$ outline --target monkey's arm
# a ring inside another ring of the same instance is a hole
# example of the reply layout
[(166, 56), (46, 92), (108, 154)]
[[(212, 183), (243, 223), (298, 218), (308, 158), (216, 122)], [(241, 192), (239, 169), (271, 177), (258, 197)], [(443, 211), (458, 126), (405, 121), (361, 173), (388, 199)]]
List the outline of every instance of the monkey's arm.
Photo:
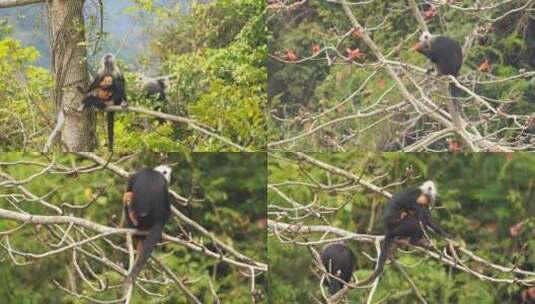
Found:
[(86, 94), (94, 90), (98, 87), (99, 87), (100, 83), (103, 79), (103, 75), (101, 75), (97, 73), (95, 76), (93, 81), (89, 87), (84, 93), (86, 93)]
[(124, 102), (127, 102), (127, 99), (125, 89), (125, 80), (122, 74), (119, 74), (114, 81), (114, 83), (116, 91), (116, 96), (114, 96), (114, 102), (116, 105), (120, 105)]
[(138, 225), (138, 220), (132, 205), (133, 196), (134, 194), (132, 188), (133, 190), (133, 185), (135, 177), (135, 175), (128, 180), (127, 188), (126, 191), (123, 196), (123, 203), (127, 212), (128, 217), (133, 225), (136, 226)]
[(441, 227), (435, 219), (433, 219), (429, 210), (430, 209), (424, 208), (425, 209), (424, 213), (425, 219), (425, 224), (435, 231), (440, 235), (443, 237), (449, 237), (447, 232)]
[(98, 74), (94, 77), (94, 79), (90, 86), (85, 91), (81, 86), (77, 86), (78, 91), (84, 94), (87, 94), (92, 91), (96, 89), (99, 85), (103, 78), (104, 77), (99, 77)]
[(132, 192), (133, 190), (133, 185), (136, 178), (136, 175), (132, 175), (134, 176), (131, 176), (128, 180), (126, 191), (127, 192)]
[(425, 224), (427, 222), (427, 218), (426, 211), (428, 211), (428, 209), (422, 206), (417, 203), (415, 203), (414, 208), (416, 216), (416, 217), (420, 223), (421, 222)]
[(420, 48), (422, 49), (418, 49), (417, 51), (427, 57), (431, 62), (435, 63), (438, 61), (438, 57), (436, 53), (432, 49), (428, 48)]

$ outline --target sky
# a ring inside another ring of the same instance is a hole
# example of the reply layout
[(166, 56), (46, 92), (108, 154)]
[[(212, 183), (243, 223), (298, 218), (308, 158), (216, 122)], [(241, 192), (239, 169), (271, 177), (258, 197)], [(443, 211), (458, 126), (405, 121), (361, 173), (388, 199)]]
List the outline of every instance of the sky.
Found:
[[(142, 14), (138, 12), (128, 13), (124, 11), (134, 3), (130, 0), (104, 0), (104, 31), (110, 35), (102, 51), (95, 57), (99, 57), (104, 53), (113, 52), (119, 58), (136, 66), (134, 59), (147, 47), (150, 37), (150, 32), (157, 29), (153, 21), (155, 17), (151, 14)], [(6, 18), (13, 29), (11, 37), (20, 40), (23, 46), (34, 46), (41, 55), (35, 63), (40, 66), (50, 68), (50, 45), (47, 21), (48, 17), (44, 4), (36, 4), (20, 7), (0, 10), (0, 20)], [(84, 15), (88, 26), (87, 18), (98, 13), (97, 0), (86, 0), (84, 8)], [(189, 3), (191, 0), (154, 0), (155, 6), (171, 7), (179, 3)]]

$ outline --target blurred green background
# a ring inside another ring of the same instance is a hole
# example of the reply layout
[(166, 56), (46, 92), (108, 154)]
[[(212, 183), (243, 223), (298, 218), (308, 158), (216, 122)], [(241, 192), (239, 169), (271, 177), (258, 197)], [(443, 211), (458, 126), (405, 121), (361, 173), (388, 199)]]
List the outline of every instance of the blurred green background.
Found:
[[(535, 228), (533, 215), (535, 211), (535, 156), (527, 153), (499, 154), (470, 154), (466, 155), (446, 154), (385, 153), (381, 154), (367, 153), (311, 153), (310, 156), (369, 180), (383, 176), (373, 183), (380, 187), (405, 180), (407, 186), (416, 186), (428, 179), (435, 181), (438, 187), (439, 203), (432, 213), (453, 238), (478, 255), (500, 265), (511, 266), (523, 245), (527, 246), (518, 266), (526, 270), (535, 271)], [(515, 303), (522, 286), (479, 281), (476, 277), (449, 267), (416, 251), (409, 253), (397, 250), (395, 257), (405, 268), (425, 299), (430, 303)], [(276, 187), (292, 199), (304, 205), (314, 202), (323, 207), (342, 207), (338, 211), (321, 219), (310, 217), (297, 221), (305, 225), (329, 225), (352, 232), (375, 234), (382, 234), (381, 212), (388, 199), (361, 187), (341, 191), (330, 189), (313, 189), (302, 184), (280, 185)], [(313, 274), (313, 260), (307, 248), (290, 243), (282, 244), (279, 239), (270, 234), (268, 240), (270, 272), (269, 279), (269, 295), (273, 303), (313, 303), (312, 296), (322, 299), (319, 289), (319, 278)], [(269, 185), (291, 181), (311, 183), (315, 181), (334, 186), (346, 182), (345, 178), (335, 175), (304, 162), (300, 162), (294, 154), (277, 153), (268, 159)], [(402, 274), (390, 265), (386, 265), (372, 303), (419, 303), (418, 299)], [(375, 256), (373, 244), (366, 242), (348, 241), (349, 245), (357, 256), (357, 275), (361, 280), (369, 275), (374, 263), (367, 259), (362, 252)], [(365, 303), (370, 288), (350, 290), (349, 295), (350, 303)], [(268, 210), (275, 211), (272, 205), (291, 207), (268, 187)], [(507, 277), (511, 275), (491, 271), (475, 263), (467, 263), (470, 267), (491, 276)], [(510, 228), (523, 220), (523, 227), (515, 238), (510, 235)], [(406, 186), (394, 185), (386, 189), (392, 194)], [(308, 235), (309, 241), (318, 240), (323, 234)], [(270, 219), (293, 223), (285, 219), (270, 215)], [(435, 237), (440, 247), (445, 244)], [(375, 220), (369, 222), (373, 211)], [(315, 248), (321, 251), (322, 245)], [(293, 216), (299, 215), (289, 212)]]
[[(179, 210), (211, 232), (220, 240), (259, 262), (266, 263), (267, 255), (265, 234), (266, 200), (266, 155), (261, 153), (167, 153), (157, 154), (142, 152), (125, 156), (118, 165), (132, 173), (140, 168), (165, 163), (173, 164), (171, 189), (188, 198), (194, 190), (193, 198), (187, 207), (174, 204)], [(121, 287), (98, 293), (89, 288), (77, 275), (73, 267), (71, 250), (39, 260), (32, 264), (24, 266), (15, 266), (4, 248), (0, 248), (0, 303), (87, 303), (87, 300), (76, 299), (59, 290), (51, 281), (55, 280), (68, 287), (74, 286), (79, 293), (100, 299), (115, 299), (121, 297)], [(69, 174), (53, 174), (53, 169), (23, 186), (29, 191), (58, 207), (64, 203), (79, 206), (89, 203), (95, 193), (101, 195), (84, 209), (64, 208), (65, 213), (110, 226), (119, 221), (126, 180), (107, 169), (84, 173), (80, 171)], [(154, 253), (182, 279), (188, 279), (188, 286), (203, 303), (212, 303), (214, 299), (209, 291), (208, 278), (212, 280), (215, 290), (223, 303), (251, 303), (250, 281), (245, 275), (249, 271), (187, 249), (177, 244), (168, 243), (158, 247)], [(47, 164), (53, 157), (59, 166), (86, 166), (95, 164), (74, 154), (0, 153), (0, 174), (6, 173), (20, 181), (40, 171), (42, 167), (27, 162)], [(28, 225), (8, 237), (3, 236), (0, 242), (5, 247), (8, 241), (14, 249), (38, 253), (53, 249), (42, 244), (42, 239), (56, 244), (59, 240), (41, 226)], [(170, 295), (162, 298), (148, 296), (136, 287), (133, 303), (188, 303), (179, 288), (148, 284), (148, 290)], [(44, 215), (57, 215), (36, 202), (23, 199), (17, 203), (6, 197), (0, 197), (0, 208), (16, 211), (20, 209), (33, 214)], [(111, 285), (121, 284), (123, 277), (114, 271), (78, 254), (80, 264), (89, 263), (102, 280)], [(164, 229), (170, 235), (180, 236), (179, 224), (199, 242), (201, 235), (190, 227), (172, 217)], [(100, 240), (96, 242), (103, 250), (102, 254), (115, 263), (127, 263), (127, 257)], [(0, 232), (16, 227), (21, 223), (0, 219)], [(265, 295), (265, 273), (257, 277), (256, 288)], [(123, 246), (125, 242), (124, 234), (110, 237), (115, 244)], [(21, 192), (17, 189), (0, 186), (1, 194)], [(210, 240), (205, 237), (201, 240), (209, 249), (216, 250)], [(95, 283), (90, 274), (84, 272), (91, 282)], [(89, 245), (82, 246), (93, 253)], [(1, 175), (0, 184), (6, 179)]]

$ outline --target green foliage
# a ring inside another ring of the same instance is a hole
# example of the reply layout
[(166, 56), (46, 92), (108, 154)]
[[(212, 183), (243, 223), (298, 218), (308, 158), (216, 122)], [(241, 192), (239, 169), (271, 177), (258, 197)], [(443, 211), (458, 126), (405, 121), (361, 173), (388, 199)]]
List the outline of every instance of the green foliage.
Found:
[(41, 141), (47, 136), (37, 127), (47, 124), (53, 116), (42, 115), (49, 112), (54, 108), (47, 101), (46, 97), (52, 85), (52, 79), (50, 73), (45, 69), (32, 65), (38, 56), (38, 52), (32, 47), (22, 47), (19, 41), (9, 38), (5, 38), (0, 41), (0, 98), (2, 105), (0, 112), (0, 141), (4, 150), (19, 150), (25, 146), (33, 147), (38, 150), (36, 143)]
[[(245, 0), (235, 1), (215, 1), (208, 4), (195, 4), (187, 16), (179, 11), (172, 15), (164, 16), (162, 21), (171, 19), (175, 21), (165, 29), (154, 45), (156, 52), (160, 56), (166, 71), (177, 78), (177, 83), (170, 88), (169, 97), (184, 108), (187, 115), (209, 125), (223, 135), (238, 143), (253, 149), (262, 149), (265, 145), (265, 121), (262, 113), (266, 102), (266, 90), (267, 74), (264, 66), (267, 52), (264, 18), (265, 3), (259, 1)], [(197, 150), (212, 150), (229, 149), (221, 143), (211, 139), (197, 144)]]
[[(269, 86), (269, 109), (272, 119), (268, 120), (268, 134), (270, 141), (291, 138), (311, 130), (311, 124), (315, 127), (326, 124), (322, 129), (291, 145), (291, 150), (314, 151), (327, 151), (333, 146), (329, 139), (345, 149), (373, 149), (386, 150), (408, 130), (398, 122), (406, 122), (410, 117), (403, 111), (384, 111), (384, 115), (351, 118), (352, 114), (366, 112), (379, 102), (386, 107), (403, 102), (404, 98), (384, 70), (381, 63), (363, 40), (349, 34), (352, 27), (339, 2), (311, 0), (289, 9), (273, 10), (268, 19), (270, 52), (273, 56), (268, 58)], [(426, 21), (431, 33), (447, 35), (461, 43), (478, 28), (489, 30), (474, 37), (474, 41), (464, 52), (464, 62), (459, 81), (482, 96), (508, 102), (507, 113), (518, 115), (531, 115), (535, 110), (533, 99), (533, 85), (529, 85), (528, 79), (491, 82), (495, 76), (506, 79), (533, 68), (533, 30), (535, 23), (524, 12), (504, 14), (521, 4), (516, 2), (474, 15), (460, 9), (454, 9), (447, 5), (436, 6), (438, 15)], [(429, 60), (420, 54), (410, 51), (418, 36), (418, 25), (405, 1), (376, 0), (351, 6), (351, 11), (387, 60), (404, 63), (425, 69), (430, 67)], [(394, 63), (394, 68), (408, 90), (419, 96), (413, 81), (418, 82), (419, 86), (429, 87), (427, 77), (409, 67), (403, 68), (408, 72), (400, 72)], [(470, 121), (479, 120), (480, 108), (477, 102), (471, 101), (465, 103), (465, 111)], [(346, 50), (357, 48), (366, 55), (362, 58), (351, 61), (346, 59)], [(505, 120), (491, 123), (486, 131), (510, 127), (512, 123)], [(486, 59), (490, 60), (492, 68), (489, 74), (479, 73), (476, 68)], [(283, 61), (289, 49), (303, 62), (291, 63)], [(413, 128), (432, 132), (425, 121)], [(437, 92), (439, 96), (431, 100), (442, 106), (444, 93)], [(457, 5), (472, 8), (478, 1), (470, 0)], [(315, 58), (312, 47), (317, 44), (323, 49)], [(494, 24), (484, 19), (501, 17)], [(500, 102), (491, 101), (493, 107), (500, 107)], [(438, 146), (445, 151), (445, 139)], [(420, 10), (424, 10), (423, 1), (415, 1), (420, 4)], [(386, 115), (394, 116), (387, 120)]]
[[(521, 256), (519, 267), (532, 271), (535, 264), (533, 233), (535, 226), (534, 210), (535, 157), (527, 153), (499, 154), (471, 154), (361, 153), (316, 153), (311, 156), (369, 180), (382, 177), (375, 182), (378, 186), (395, 185), (385, 189), (393, 193), (407, 186), (415, 186), (428, 179), (435, 181), (438, 187), (439, 203), (432, 213), (454, 239), (478, 255), (495, 263), (508, 267), (517, 255)], [(337, 211), (323, 219), (308, 217), (298, 222), (305, 225), (328, 225), (353, 232), (379, 234), (383, 233), (381, 222), (382, 210), (387, 200), (382, 196), (360, 187), (340, 191), (307, 187), (302, 184), (281, 185), (287, 181), (310, 183), (320, 182), (331, 185), (341, 185), (347, 180), (303, 162), (299, 163), (292, 154), (278, 153), (269, 159), (269, 184), (279, 185), (278, 189), (295, 201), (304, 205), (315, 202), (325, 208), (332, 208)], [(502, 284), (478, 280), (472, 275), (453, 269), (416, 251), (397, 250), (395, 255), (428, 303), (510, 303), (523, 287), (513, 284)], [(313, 272), (314, 267), (308, 249), (290, 242), (282, 243), (274, 235), (268, 239), (270, 270), (270, 297), (273, 303), (310, 303), (313, 296), (320, 298), (319, 279)], [(390, 264), (385, 269), (374, 297), (374, 301), (382, 300), (386, 303), (414, 303), (419, 301), (405, 277)], [(358, 259), (356, 275), (361, 279), (368, 277), (375, 263), (366, 258), (362, 253), (374, 255), (374, 247), (367, 242), (347, 241)], [(351, 303), (365, 303), (370, 289), (355, 289), (348, 294)], [(275, 191), (268, 191), (268, 201), (282, 207), (287, 206)], [(522, 221), (525, 225), (518, 236), (511, 238), (510, 227)], [(486, 268), (477, 263), (469, 262), (468, 266), (482, 271)], [(309, 241), (316, 240), (324, 234), (307, 235)], [(445, 243), (435, 238), (439, 248)], [(523, 255), (521, 248), (525, 243), (527, 247)], [(404, 179), (405, 185), (396, 185)], [(499, 276), (511, 278), (507, 273)]]
[[(267, 51), (265, 17), (265, 3), (253, 0), (228, 0), (194, 4), (187, 11), (178, 4), (172, 9), (156, 8), (153, 0), (137, 0), (122, 13), (131, 14), (154, 10), (158, 17), (158, 24), (162, 25), (151, 39), (152, 48), (140, 55), (141, 59), (151, 58), (150, 72), (173, 77), (167, 93), (169, 102), (165, 104), (146, 98), (135, 84), (138, 74), (131, 72), (133, 66), (121, 61), (120, 66), (125, 73), (130, 104), (184, 117), (192, 117), (202, 125), (240, 145), (252, 150), (263, 150), (266, 144), (264, 110), (267, 98), (266, 91), (267, 76), (265, 65)], [(0, 119), (7, 122), (1, 126), (0, 137), (5, 148), (11, 150), (41, 150), (56, 120), (57, 110), (52, 103), (52, 91), (53, 85), (50, 72), (32, 65), (39, 53), (32, 47), (22, 48), (19, 42), (9, 38), (9, 26), (0, 24), (0, 42), (0, 99), (8, 105), (0, 114)], [(155, 151), (234, 151), (235, 149), (214, 138), (189, 128), (183, 123), (163, 123), (151, 117), (146, 117), (141, 114), (116, 112), (115, 151), (126, 151), (144, 149)], [(105, 118), (99, 114), (97, 122), (98, 151), (106, 150), (107, 134)], [(95, 41), (93, 28), (87, 28), (89, 41)], [(99, 24), (97, 19), (90, 18), (87, 25), (95, 27)]]

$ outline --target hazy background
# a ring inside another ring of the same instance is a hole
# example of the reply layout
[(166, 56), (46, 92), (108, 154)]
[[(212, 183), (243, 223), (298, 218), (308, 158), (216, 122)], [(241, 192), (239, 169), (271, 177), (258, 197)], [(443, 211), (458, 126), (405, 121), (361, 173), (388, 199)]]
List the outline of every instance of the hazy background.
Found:
[[(98, 58), (102, 53), (111, 52), (118, 54), (122, 60), (128, 61), (130, 65), (136, 67), (136, 56), (141, 53), (148, 45), (152, 33), (163, 25), (155, 26), (156, 12), (149, 13), (145, 11), (127, 10), (136, 3), (130, 0), (104, 0), (104, 32), (109, 34), (102, 42), (102, 51), (96, 54)], [(14, 8), (0, 10), (0, 20), (6, 20), (13, 30), (11, 34), (13, 38), (21, 40), (23, 46), (34, 46), (41, 54), (36, 64), (43, 67), (50, 68), (50, 48), (47, 15), (45, 4), (35, 4)], [(184, 13), (188, 12), (191, 0), (154, 0), (154, 8), (158, 7), (181, 9)], [(87, 27), (90, 18), (98, 17), (98, 0), (86, 0), (84, 8), (84, 14)], [(95, 61), (92, 54), (88, 54), (90, 63)]]

